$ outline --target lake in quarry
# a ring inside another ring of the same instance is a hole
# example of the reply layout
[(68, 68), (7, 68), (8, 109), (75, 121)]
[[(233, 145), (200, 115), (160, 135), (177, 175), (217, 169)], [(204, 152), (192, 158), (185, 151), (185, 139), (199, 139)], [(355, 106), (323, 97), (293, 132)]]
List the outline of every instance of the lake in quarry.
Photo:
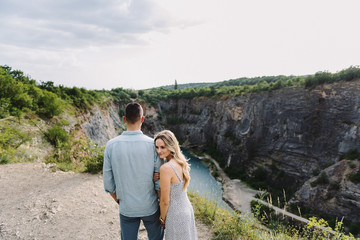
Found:
[(199, 195), (208, 199), (209, 200), (217, 202), (219, 206), (224, 207), (229, 209), (228, 205), (222, 200), (222, 184), (216, 180), (213, 176), (210, 175), (210, 171), (207, 165), (198, 158), (190, 154), (186, 149), (181, 149), (186, 158), (189, 159), (189, 164), (191, 164), (191, 168), (190, 172), (191, 180), (189, 185), (188, 190), (199, 194)]

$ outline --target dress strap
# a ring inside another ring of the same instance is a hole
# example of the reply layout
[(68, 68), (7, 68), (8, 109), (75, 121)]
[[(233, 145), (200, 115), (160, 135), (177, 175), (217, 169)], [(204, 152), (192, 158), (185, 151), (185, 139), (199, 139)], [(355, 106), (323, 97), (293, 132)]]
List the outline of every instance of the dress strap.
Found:
[(168, 164), (172, 167), (180, 181), (182, 182), (183, 181), (180, 177), (176, 169), (172, 164), (173, 163), (168, 162)]

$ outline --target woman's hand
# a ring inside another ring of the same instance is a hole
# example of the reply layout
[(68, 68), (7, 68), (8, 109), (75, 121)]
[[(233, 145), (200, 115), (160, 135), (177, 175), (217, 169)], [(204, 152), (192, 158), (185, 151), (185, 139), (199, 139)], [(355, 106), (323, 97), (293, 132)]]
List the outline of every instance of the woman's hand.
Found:
[(160, 216), (159, 220), (161, 224), (161, 228), (164, 229), (165, 229), (165, 220), (161, 217)]

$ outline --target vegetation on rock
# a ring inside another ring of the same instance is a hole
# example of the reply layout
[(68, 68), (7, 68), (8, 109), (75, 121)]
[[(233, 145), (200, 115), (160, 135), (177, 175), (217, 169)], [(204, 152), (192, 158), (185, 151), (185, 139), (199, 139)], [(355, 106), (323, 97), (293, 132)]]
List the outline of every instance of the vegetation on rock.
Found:
[(351, 81), (360, 78), (360, 67), (356, 66), (352, 66), (336, 73), (331, 73), (326, 71), (318, 72), (313, 75), (301, 76), (269, 76), (250, 78), (242, 78), (234, 79), (217, 83), (202, 84), (202, 85), (185, 84), (179, 85), (177, 89), (174, 89), (174, 85), (146, 90), (141, 90), (141, 96), (139, 93), (139, 98), (146, 102), (155, 106), (158, 101), (169, 99), (192, 99), (198, 97), (207, 97), (211, 98), (220, 97), (228, 97), (240, 96), (245, 94), (263, 91), (269, 91), (289, 87), (299, 87), (312, 88), (321, 84), (328, 84), (341, 81)]

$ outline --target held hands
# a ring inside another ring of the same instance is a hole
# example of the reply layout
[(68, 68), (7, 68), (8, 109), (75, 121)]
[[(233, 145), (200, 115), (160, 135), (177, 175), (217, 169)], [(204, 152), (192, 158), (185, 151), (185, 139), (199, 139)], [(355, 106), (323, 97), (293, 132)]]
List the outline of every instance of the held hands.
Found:
[[(160, 178), (160, 173), (154, 172), (153, 177), (153, 181), (155, 182), (159, 180)], [(160, 216), (159, 220), (161, 224), (161, 228), (164, 229), (165, 229), (165, 220)], [(159, 198), (159, 200), (161, 195), (160, 191), (157, 191), (157, 193)]]
[(153, 177), (153, 181), (155, 182), (159, 180), (160, 178), (160, 173), (154, 172)]
[(165, 220), (161, 217), (160, 216), (159, 220), (161, 224), (161, 228), (164, 229), (165, 229)]

